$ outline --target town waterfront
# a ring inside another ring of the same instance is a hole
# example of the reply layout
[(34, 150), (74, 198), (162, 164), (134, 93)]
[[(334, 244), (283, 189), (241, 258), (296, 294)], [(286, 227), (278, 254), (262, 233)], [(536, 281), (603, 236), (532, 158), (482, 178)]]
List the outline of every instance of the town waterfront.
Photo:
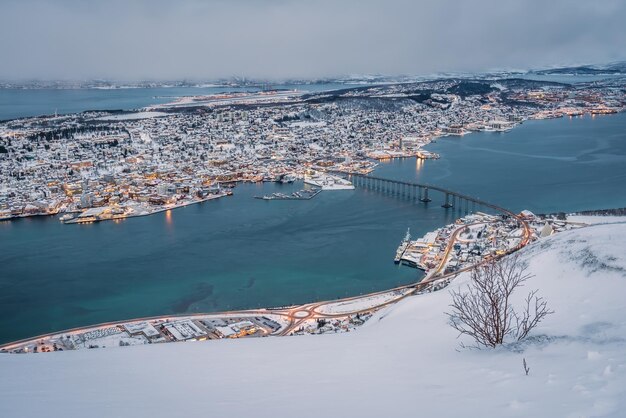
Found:
[[(21, 219), (0, 224), (0, 342), (92, 323), (150, 315), (276, 306), (364, 293), (418, 280), (418, 271), (392, 264), (395, 251), (408, 226), (418, 236), (454, 220), (460, 213), (439, 207), (441, 197), (433, 194), (433, 201), (428, 206), (365, 190), (324, 192), (310, 201), (264, 201), (252, 199), (255, 195), (300, 189), (302, 184), (284, 185), (267, 183), (237, 185), (234, 196), (145, 217), (84, 225), (63, 225), (54, 217)], [(394, 160), (380, 164), (375, 175), (435, 184), (488, 200), (516, 211), (527, 208), (540, 213), (626, 206), (626, 114), (527, 122), (507, 133), (481, 133), (439, 139), (427, 148), (442, 155), (441, 160)]]

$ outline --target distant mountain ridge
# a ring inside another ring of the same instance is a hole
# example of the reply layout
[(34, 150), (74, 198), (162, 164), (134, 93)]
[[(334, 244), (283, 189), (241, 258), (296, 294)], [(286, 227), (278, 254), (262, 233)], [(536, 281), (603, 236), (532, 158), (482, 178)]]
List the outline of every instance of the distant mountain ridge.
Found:
[(333, 77), (303, 78), (295, 78), (280, 80), (272, 80), (238, 77), (198, 80), (181, 79), (177, 80), (144, 80), (134, 81), (95, 79), (89, 80), (0, 80), (0, 89), (118, 89), (143, 88), (193, 87), (197, 88), (210, 87), (245, 87), (258, 88), (270, 90), (277, 85), (310, 85), (331, 83), (353, 85), (366, 85), (419, 82), (439, 79), (462, 78), (468, 79), (477, 78), (506, 78), (530, 75), (626, 75), (626, 60), (607, 64), (571, 66), (529, 70), (498, 70), (479, 72), (443, 72), (425, 75), (354, 74)]
[(626, 62), (618, 62), (604, 65), (586, 65), (563, 67), (530, 71), (531, 74), (544, 75), (556, 75), (560, 74), (565, 75), (598, 75), (621, 74), (626, 74)]

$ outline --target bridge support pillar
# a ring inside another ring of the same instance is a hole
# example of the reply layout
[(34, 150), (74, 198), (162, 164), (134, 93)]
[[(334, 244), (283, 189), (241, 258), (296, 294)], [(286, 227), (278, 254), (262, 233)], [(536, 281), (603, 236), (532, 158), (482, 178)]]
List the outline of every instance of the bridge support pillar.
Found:
[[(444, 208), (449, 209), (447, 208), (452, 208), (454, 205), (450, 203), (450, 195), (451, 194), (447, 193), (445, 195), (445, 203), (441, 206)], [(453, 198), (454, 200), (454, 195)]]
[(429, 191), (428, 187), (426, 187), (425, 186), (423, 195), (419, 200), (422, 202), (426, 203), (431, 201), (431, 200), (428, 195), (428, 191)]

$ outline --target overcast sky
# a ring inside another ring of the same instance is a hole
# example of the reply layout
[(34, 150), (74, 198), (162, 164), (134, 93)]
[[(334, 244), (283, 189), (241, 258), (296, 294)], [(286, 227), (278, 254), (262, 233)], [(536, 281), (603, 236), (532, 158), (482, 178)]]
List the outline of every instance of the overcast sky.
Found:
[(416, 75), (437, 72), (541, 67), (564, 64), (599, 63), (626, 59), (626, 0), (448, 0), (419, 1), (391, 0), (206, 0), (105, 0), (0, 0), (0, 79), (65, 79), (110, 78), (126, 80), (147, 79), (205, 79), (236, 76), (271, 78), (316, 77), (367, 73)]

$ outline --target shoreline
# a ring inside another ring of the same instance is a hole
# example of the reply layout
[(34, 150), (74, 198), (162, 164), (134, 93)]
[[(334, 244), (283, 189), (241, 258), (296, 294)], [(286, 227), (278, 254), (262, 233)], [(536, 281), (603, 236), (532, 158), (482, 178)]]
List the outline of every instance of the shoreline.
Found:
[[(0, 345), (0, 351), (17, 350), (23, 350), (17, 352), (28, 352), (28, 345), (51, 347), (57, 352), (57, 342), (61, 344), (69, 338), (68, 334), (87, 333), (93, 331), (101, 331), (116, 327), (120, 329), (130, 324), (151, 321), (156, 325), (170, 324), (170, 318), (182, 319), (187, 318), (220, 318), (237, 316), (239, 319), (253, 317), (257, 315), (277, 316), (281, 319), (287, 319), (288, 323), (281, 326), (271, 334), (264, 330), (264, 336), (269, 335), (285, 336), (299, 333), (309, 321), (316, 320), (319, 326), (319, 320), (342, 319), (342, 323), (346, 321), (350, 324), (361, 321), (360, 314), (368, 315), (384, 307), (397, 302), (406, 297), (428, 289), (430, 291), (445, 287), (438, 287), (442, 282), (455, 277), (460, 273), (474, 267), (475, 265), (449, 271), (445, 268), (450, 258), (450, 253), (459, 233), (467, 228), (456, 225), (454, 233), (450, 235), (445, 247), (444, 256), (437, 268), (417, 282), (395, 287), (391, 289), (338, 299), (279, 308), (267, 308), (192, 314), (188, 313), (154, 316), (116, 321), (112, 321), (44, 334), (34, 337), (19, 340)], [(519, 242), (504, 252), (495, 256), (500, 257), (523, 248), (532, 241), (533, 234), (525, 218), (521, 215), (517, 215), (505, 209), (501, 209), (502, 215), (506, 217), (512, 217), (522, 225), (523, 235), (519, 237)], [(336, 313), (332, 306), (356, 301), (358, 309)], [(377, 298), (381, 296), (390, 294), (394, 295), (399, 292), (401, 294), (396, 298), (386, 299), (381, 302)], [(47, 345), (42, 340), (54, 338), (58, 341)], [(374, 304), (359, 305), (359, 301), (373, 301)], [(158, 342), (172, 342), (159, 340)]]
[(178, 204), (168, 207), (159, 208), (148, 213), (131, 214), (109, 218), (90, 220), (79, 221), (77, 217), (66, 221), (61, 221), (65, 224), (74, 224), (93, 223), (97, 222), (110, 221), (123, 220), (129, 218), (148, 216), (192, 205), (207, 202), (205, 201), (215, 200), (224, 197), (231, 196), (232, 192), (225, 192), (207, 197), (199, 200)]
[[(379, 291), (348, 297), (301, 304), (276, 307), (213, 312), (181, 313), (149, 316), (109, 321), (61, 330), (0, 344), (0, 353), (29, 352), (25, 347), (41, 345), (52, 347), (50, 341), (63, 341), (71, 335), (79, 335), (114, 328), (122, 329), (145, 323), (165, 326), (187, 321), (210, 320), (248, 320), (263, 317), (281, 325), (271, 332), (267, 330), (262, 331), (263, 336), (277, 336), (298, 335), (304, 333), (317, 333), (310, 331), (311, 323), (321, 320), (340, 320), (356, 326), (360, 325), (361, 315), (370, 315), (379, 310), (412, 295), (441, 290), (460, 274), (487, 262), (519, 251), (537, 240), (549, 235), (574, 228), (587, 227), (602, 223), (609, 223), (613, 220), (618, 223), (626, 222), (624, 216), (604, 215), (590, 215), (583, 218), (598, 218), (591, 222), (587, 219), (577, 219), (581, 217), (571, 213), (572, 220), (560, 220), (556, 217), (548, 217), (541, 215), (533, 218), (523, 214), (516, 215), (504, 211), (502, 215), (514, 217), (523, 226), (516, 228), (524, 233), (518, 237), (519, 243), (504, 251), (493, 251), (476, 261), (457, 269), (449, 270), (451, 254), (458, 243), (469, 242), (459, 236), (486, 222), (460, 223), (458, 218), (454, 223), (438, 229), (451, 228), (445, 247), (444, 255), (439, 263), (419, 281)], [(545, 226), (541, 228), (544, 223), (553, 225), (556, 229), (548, 235), (544, 235)], [(502, 222), (495, 216), (485, 214), (488, 219), (487, 223)], [(182, 341), (174, 339), (166, 341), (153, 341), (157, 343)], [(245, 334), (228, 338), (239, 338), (249, 336)], [(306, 324), (310, 332), (303, 332)], [(468, 219), (477, 216), (468, 214)], [(344, 309), (353, 305), (353, 309)], [(101, 348), (95, 346), (86, 348)]]
[[(233, 192), (225, 192), (194, 201), (186, 202), (168, 207), (162, 207), (147, 213), (132, 214), (100, 219), (77, 221), (78, 217), (70, 219), (66, 221), (60, 220), (64, 224), (79, 224), (121, 220), (138, 217), (148, 216), (196, 204), (203, 203), (207, 201), (214, 200), (225, 197), (231, 196)], [(38, 217), (50, 217), (72, 213), (81, 214), (85, 211), (77, 210), (72, 211), (58, 211), (54, 213), (39, 213), (13, 216), (6, 218), (1, 218), (0, 222), (6, 222), (23, 219)], [(104, 208), (109, 206), (103, 206)]]

